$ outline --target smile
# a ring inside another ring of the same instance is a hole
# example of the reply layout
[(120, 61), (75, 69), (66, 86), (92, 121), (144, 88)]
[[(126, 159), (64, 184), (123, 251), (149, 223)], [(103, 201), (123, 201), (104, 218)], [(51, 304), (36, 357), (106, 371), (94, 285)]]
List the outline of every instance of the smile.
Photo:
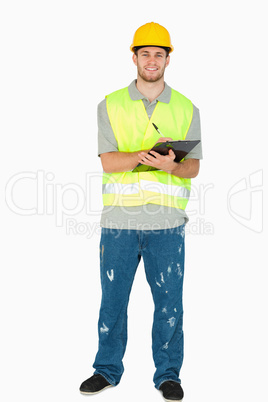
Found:
[(148, 67), (144, 69), (147, 69), (145, 70), (152, 71), (157, 71), (157, 70), (156, 66), (155, 68), (151, 67)]

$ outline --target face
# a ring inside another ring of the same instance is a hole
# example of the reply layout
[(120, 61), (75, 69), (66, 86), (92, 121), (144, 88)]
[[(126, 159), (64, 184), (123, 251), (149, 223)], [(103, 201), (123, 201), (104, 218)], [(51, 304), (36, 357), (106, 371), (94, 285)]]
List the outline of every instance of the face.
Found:
[(170, 56), (166, 56), (166, 52), (164, 49), (157, 47), (145, 47), (138, 50), (137, 55), (133, 54), (133, 61), (137, 68), (138, 72), (138, 76), (147, 82), (156, 82), (162, 79), (164, 75), (165, 69), (169, 64)]

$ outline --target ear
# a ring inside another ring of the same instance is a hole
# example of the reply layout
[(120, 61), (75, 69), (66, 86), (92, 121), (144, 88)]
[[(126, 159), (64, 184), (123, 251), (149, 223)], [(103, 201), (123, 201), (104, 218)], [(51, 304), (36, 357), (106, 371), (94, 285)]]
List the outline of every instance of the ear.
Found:
[(166, 62), (165, 67), (167, 67), (169, 65), (170, 61), (170, 55), (168, 55), (166, 59)]
[(137, 65), (137, 57), (135, 53), (133, 53), (132, 59), (135, 65), (136, 67)]

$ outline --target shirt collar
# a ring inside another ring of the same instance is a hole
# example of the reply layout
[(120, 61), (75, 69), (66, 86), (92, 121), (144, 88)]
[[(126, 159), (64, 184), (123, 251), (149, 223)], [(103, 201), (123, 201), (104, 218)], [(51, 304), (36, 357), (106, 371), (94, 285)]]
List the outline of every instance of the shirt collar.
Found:
[[(148, 100), (144, 95), (140, 93), (136, 86), (136, 80), (133, 80), (129, 86), (128, 89), (131, 100), (135, 101), (137, 100), (141, 100), (145, 99)], [(169, 87), (165, 82), (165, 87), (161, 94), (157, 97), (155, 101), (159, 101), (165, 103), (169, 103), (171, 98), (171, 87)]]

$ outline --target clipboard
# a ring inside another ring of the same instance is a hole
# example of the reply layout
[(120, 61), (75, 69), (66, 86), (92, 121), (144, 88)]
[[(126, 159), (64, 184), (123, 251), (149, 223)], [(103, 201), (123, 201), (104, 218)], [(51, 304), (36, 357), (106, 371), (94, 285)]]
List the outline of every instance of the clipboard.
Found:
[[(180, 140), (178, 141), (172, 141), (160, 142), (154, 145), (154, 147), (148, 152), (153, 151), (157, 152), (162, 155), (167, 155), (170, 149), (172, 149), (176, 156), (174, 160), (177, 163), (181, 161), (199, 142), (200, 144), (200, 140)], [(142, 172), (158, 170), (157, 168), (146, 165), (140, 164), (140, 163), (131, 171), (134, 172)]]

